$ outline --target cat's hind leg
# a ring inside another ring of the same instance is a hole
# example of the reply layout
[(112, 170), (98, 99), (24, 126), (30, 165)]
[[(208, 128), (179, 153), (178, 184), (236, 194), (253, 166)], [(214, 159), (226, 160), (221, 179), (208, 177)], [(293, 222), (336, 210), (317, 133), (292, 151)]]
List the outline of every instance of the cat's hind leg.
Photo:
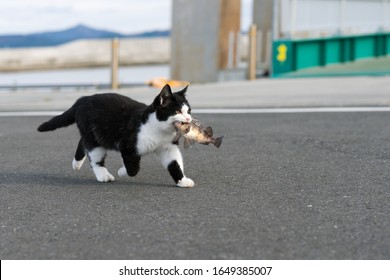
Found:
[(88, 158), (89, 156), (91, 166), (96, 177), (99, 182), (109, 182), (114, 181), (114, 176), (110, 174), (104, 165), (104, 161), (106, 156), (106, 149), (105, 149), (101, 147), (96, 147), (88, 151)]
[(163, 166), (167, 169), (173, 179), (178, 187), (193, 187), (194, 183), (192, 179), (185, 177), (184, 172), (183, 161), (181, 153), (177, 145), (173, 144), (171, 146), (158, 152), (158, 153), (161, 158)]
[(85, 149), (81, 139), (80, 138), (76, 151), (72, 164), (73, 169), (76, 170), (80, 170), (86, 158)]
[(133, 177), (137, 175), (140, 169), (140, 163), (141, 157), (139, 156), (134, 152), (123, 150), (125, 151), (121, 151), (122, 158), (125, 165), (118, 170), (118, 174), (121, 178), (122, 177), (127, 175)]

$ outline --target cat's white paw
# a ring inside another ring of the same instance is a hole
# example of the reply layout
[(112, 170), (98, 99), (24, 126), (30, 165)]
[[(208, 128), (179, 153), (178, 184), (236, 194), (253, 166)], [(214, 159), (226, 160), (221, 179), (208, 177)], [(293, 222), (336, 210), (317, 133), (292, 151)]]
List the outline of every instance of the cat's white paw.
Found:
[(114, 179), (114, 176), (109, 173), (106, 174), (97, 176), (96, 177), (99, 182), (110, 182), (114, 181), (115, 177)]
[(110, 174), (106, 168), (104, 167), (100, 167), (96, 166), (92, 168), (98, 181), (101, 182), (109, 182), (114, 181), (114, 176)]
[(124, 166), (120, 168), (117, 173), (119, 175), (117, 176), (124, 177), (128, 175), (127, 172), (126, 168)]
[(75, 160), (77, 159), (73, 159), (72, 164), (73, 169), (76, 170), (80, 170), (86, 158), (86, 155), (82, 160), (78, 161)]
[(183, 177), (183, 179), (178, 182), (177, 185), (179, 187), (189, 188), (194, 186), (194, 181), (189, 178), (185, 177)]

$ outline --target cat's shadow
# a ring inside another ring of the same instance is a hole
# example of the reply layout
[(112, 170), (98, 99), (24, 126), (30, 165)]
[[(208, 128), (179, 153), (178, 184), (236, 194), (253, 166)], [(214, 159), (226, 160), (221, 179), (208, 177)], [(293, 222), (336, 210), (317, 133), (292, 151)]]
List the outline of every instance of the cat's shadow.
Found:
[(176, 187), (173, 183), (169, 184), (139, 181), (135, 181), (128, 179), (117, 180), (113, 182), (107, 183), (102, 183), (97, 181), (93, 178), (75, 177), (68, 176), (63, 174), (48, 174), (29, 172), (0, 172), (0, 179), (1, 181), (0, 186), (10, 186), (14, 185), (21, 186), (21, 185), (36, 186), (43, 185), (41, 186), (64, 187), (84, 186), (96, 187), (100, 187), (104, 186), (113, 188), (120, 187), (135, 187), (139, 186), (144, 187), (167, 187), (172, 188)]
[[(158, 183), (148, 182), (144, 182), (128, 180), (129, 181), (125, 181), (121, 182), (120, 186), (124, 186), (125, 184), (125, 187), (139, 186), (152, 187), (163, 187), (176, 188), (176, 187), (173, 183), (171, 184)], [(115, 181), (111, 183), (114, 185), (115, 183)]]

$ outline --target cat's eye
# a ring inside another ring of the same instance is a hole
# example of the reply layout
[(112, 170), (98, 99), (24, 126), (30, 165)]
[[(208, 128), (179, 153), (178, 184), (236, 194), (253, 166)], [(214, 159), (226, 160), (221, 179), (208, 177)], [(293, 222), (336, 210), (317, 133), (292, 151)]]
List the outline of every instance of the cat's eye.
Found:
[(182, 112), (180, 110), (176, 110), (176, 114), (182, 114)]

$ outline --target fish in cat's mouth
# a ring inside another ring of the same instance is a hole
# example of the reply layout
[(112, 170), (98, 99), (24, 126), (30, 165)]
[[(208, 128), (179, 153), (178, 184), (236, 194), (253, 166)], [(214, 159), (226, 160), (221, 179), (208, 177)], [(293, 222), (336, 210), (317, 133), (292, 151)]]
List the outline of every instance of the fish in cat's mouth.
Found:
[(205, 125), (198, 120), (194, 118), (190, 121), (192, 122), (185, 123), (178, 121), (174, 122), (175, 129), (177, 130), (178, 134), (174, 141), (178, 141), (180, 138), (181, 135), (186, 139), (189, 144), (193, 144), (195, 142), (206, 145), (210, 143), (214, 144), (218, 149), (222, 143), (223, 136), (216, 138), (213, 137), (213, 131), (211, 127)]

